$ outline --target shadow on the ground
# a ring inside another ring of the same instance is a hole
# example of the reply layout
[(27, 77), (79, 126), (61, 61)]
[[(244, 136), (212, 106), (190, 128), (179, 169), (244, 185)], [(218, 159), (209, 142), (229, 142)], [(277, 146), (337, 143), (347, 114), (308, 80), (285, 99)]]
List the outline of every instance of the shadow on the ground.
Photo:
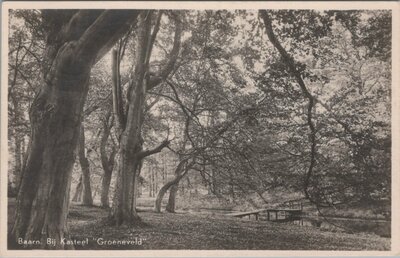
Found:
[[(141, 225), (116, 227), (108, 224), (107, 219), (109, 210), (94, 206), (90, 207), (71, 205), (68, 220), (68, 225), (71, 238), (77, 241), (85, 241), (89, 243), (82, 245), (75, 245), (75, 249), (84, 250), (108, 249), (115, 250), (142, 249), (152, 250), (163, 249), (221, 250), (246, 250), (250, 249), (257, 250), (390, 250), (390, 238), (382, 238), (378, 236), (369, 234), (351, 234), (321, 231), (312, 227), (300, 227), (296, 225), (281, 224), (265, 221), (244, 220), (222, 216), (175, 213), (157, 213), (150, 211), (139, 212), (142, 221)], [(11, 224), (13, 216), (9, 216), (9, 224)], [(10, 204), (9, 215), (13, 208)]]

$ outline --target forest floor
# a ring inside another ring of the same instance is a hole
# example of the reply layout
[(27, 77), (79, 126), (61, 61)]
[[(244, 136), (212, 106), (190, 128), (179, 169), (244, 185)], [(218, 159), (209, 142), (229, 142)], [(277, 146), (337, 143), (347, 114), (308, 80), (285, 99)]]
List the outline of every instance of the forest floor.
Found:
[[(162, 213), (158, 214), (151, 211), (144, 211), (138, 212), (142, 219), (142, 224), (132, 227), (125, 226), (115, 227), (105, 224), (108, 214), (107, 210), (96, 207), (87, 207), (71, 204), (68, 220), (71, 238), (78, 241), (88, 239), (88, 244), (75, 246), (76, 249), (159, 249), (225, 250), (238, 249), (269, 250), (390, 250), (390, 238), (384, 238), (371, 234), (353, 234), (323, 231), (312, 227), (300, 227), (296, 225), (270, 222), (266, 221), (257, 221), (233, 218), (223, 216), (186, 213)], [(12, 203), (9, 207), (9, 223), (12, 223), (13, 206)], [(132, 242), (123, 245), (117, 242), (103, 242), (109, 240), (114, 241), (131, 240)]]

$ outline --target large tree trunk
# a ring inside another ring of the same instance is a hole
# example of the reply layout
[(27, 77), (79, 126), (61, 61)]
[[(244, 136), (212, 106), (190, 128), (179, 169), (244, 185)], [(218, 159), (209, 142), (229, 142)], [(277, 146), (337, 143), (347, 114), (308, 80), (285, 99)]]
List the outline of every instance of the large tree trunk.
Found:
[[(138, 39), (136, 57), (137, 64), (135, 69), (134, 76), (135, 80), (130, 82), (129, 89), (130, 87), (128, 109), (126, 119), (121, 119), (118, 109), (114, 111), (117, 115), (116, 120), (120, 121), (118, 128), (121, 130), (119, 158), (117, 174), (117, 179), (111, 216), (112, 221), (117, 225), (126, 224), (131, 224), (140, 220), (136, 212), (136, 207), (132, 207), (135, 203), (134, 199), (136, 175), (141, 159), (138, 154), (142, 151), (141, 133), (141, 129), (143, 121), (143, 112), (145, 100), (146, 89), (145, 74), (148, 69), (148, 62), (146, 65), (146, 58), (151, 26), (151, 14), (146, 15), (142, 14), (139, 18), (138, 35)], [(114, 89), (119, 87), (117, 69), (118, 65), (117, 53), (113, 51), (113, 75)], [(114, 92), (114, 97), (118, 94)]]
[(111, 180), (112, 174), (112, 170), (105, 170), (104, 173), (104, 175), (102, 179), (102, 183), (101, 198), (101, 206), (104, 208), (109, 208), (109, 192)]
[(169, 194), (168, 202), (166, 207), (166, 211), (172, 213), (176, 212), (175, 211), (175, 205), (176, 195), (178, 191), (179, 181), (172, 186), (171, 186)]
[(114, 165), (114, 161), (116, 153), (116, 148), (112, 145), (110, 155), (108, 157), (106, 149), (108, 139), (110, 135), (111, 129), (113, 125), (114, 120), (112, 115), (111, 108), (110, 109), (105, 116), (103, 123), (103, 131), (101, 139), (100, 150), (101, 161), (104, 173), (102, 180), (101, 201), (101, 206), (104, 208), (109, 208), (109, 191)]
[(181, 23), (177, 22), (174, 44), (171, 52), (171, 56), (166, 65), (159, 75), (154, 78), (150, 78), (149, 63), (152, 49), (159, 26), (159, 22), (162, 17), (160, 12), (152, 35), (151, 33), (152, 15), (153, 11), (148, 11), (139, 16), (136, 55), (136, 64), (134, 73), (128, 87), (128, 101), (126, 109), (126, 117), (121, 115), (123, 110), (120, 105), (119, 96), (118, 92), (121, 92), (116, 71), (118, 61), (117, 55), (113, 54), (113, 69), (114, 101), (114, 111), (120, 133), (120, 142), (119, 161), (117, 175), (117, 182), (115, 191), (111, 218), (117, 225), (134, 223), (139, 220), (135, 206), (137, 181), (139, 177), (138, 172), (141, 161), (144, 157), (160, 151), (169, 144), (169, 141), (165, 141), (155, 149), (147, 151), (142, 151), (142, 142), (141, 132), (144, 116), (145, 99), (147, 90), (157, 85), (164, 80), (172, 70), (178, 56), (180, 44), (180, 37), (182, 29)]
[(90, 175), (90, 165), (85, 153), (85, 140), (84, 127), (82, 123), (80, 131), (80, 135), (78, 147), (78, 153), (82, 174), (82, 184), (83, 188), (82, 195), (82, 204), (88, 206), (92, 206), (93, 204), (92, 192), (91, 188)]
[[(87, 92), (90, 66), (70, 55), (74, 52), (73, 45), (68, 45), (60, 52), (52, 80), (46, 83), (35, 99), (31, 108), (32, 140), (32, 145), (23, 177), (21, 183), (17, 204), (16, 218), (13, 230), (13, 235), (32, 240), (42, 240), (42, 244), (47, 237), (60, 240), (66, 235), (65, 224), (68, 202), (67, 195), (70, 184), (72, 168), (75, 157), (75, 151), (79, 135), (79, 129), (81, 120), (80, 115)], [(75, 71), (74, 76), (66, 76), (64, 71), (71, 70), (69, 63), (74, 64), (81, 72)], [(55, 248), (64, 248), (60, 242)]]
[(134, 190), (133, 188), (134, 193), (133, 202), (133, 207), (136, 208), (137, 200), (138, 196), (139, 198), (140, 190), (140, 176), (143, 165), (143, 158), (141, 158), (140, 163), (138, 165), (137, 170), (135, 174), (134, 185)]
[(127, 155), (126, 150), (121, 149), (118, 165), (117, 175), (117, 179), (113, 202), (112, 212), (111, 217), (112, 221), (117, 225), (127, 224), (131, 224), (136, 222), (140, 220), (133, 205), (135, 204), (134, 199), (134, 191), (135, 179), (137, 179), (136, 174), (138, 163), (138, 158), (131, 158), (131, 155)]
[[(56, 249), (64, 249), (72, 246), (64, 246), (60, 239), (68, 237), (66, 222), (69, 200), (69, 194), (72, 170), (76, 154), (76, 149), (79, 137), (83, 107), (87, 94), (91, 68), (102, 51), (106, 51), (105, 47), (113, 44), (123, 31), (127, 29), (127, 23), (134, 17), (135, 11), (115, 10), (106, 11), (100, 10), (43, 10), (43, 20), (48, 30), (44, 72), (44, 80), (41, 88), (33, 102), (30, 110), (31, 130), (31, 145), (16, 204), (15, 220), (9, 240), (10, 246), (22, 248), (15, 244), (19, 238), (42, 241), (41, 248)], [(46, 238), (55, 239), (56, 245), (46, 245)]]

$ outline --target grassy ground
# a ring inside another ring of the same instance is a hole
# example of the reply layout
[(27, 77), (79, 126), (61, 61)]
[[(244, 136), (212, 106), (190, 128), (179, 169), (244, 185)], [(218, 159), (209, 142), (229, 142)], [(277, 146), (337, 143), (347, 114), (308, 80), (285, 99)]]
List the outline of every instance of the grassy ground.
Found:
[[(89, 242), (83, 246), (75, 245), (76, 249), (171, 249), (213, 250), (218, 249), (290, 250), (390, 250), (390, 239), (368, 234), (350, 234), (324, 231), (311, 227), (300, 227), (296, 225), (283, 224), (264, 221), (256, 221), (226, 217), (219, 215), (202, 215), (186, 213), (171, 214), (167, 213), (158, 214), (151, 211), (143, 211), (139, 213), (143, 221), (141, 225), (133, 227), (122, 226), (114, 227), (106, 224), (105, 220), (108, 215), (108, 211), (97, 207), (86, 207), (72, 204), (68, 218), (68, 222), (71, 238), (79, 241), (87, 238)], [(129, 244), (122, 245), (117, 243), (111, 243), (100, 245), (97, 241), (102, 239), (114, 241), (125, 240), (134, 240)], [(12, 224), (12, 204), (9, 208), (9, 223)]]
[[(390, 250), (390, 240), (373, 235), (324, 232), (317, 229), (263, 221), (254, 221), (216, 216), (188, 214), (170, 214), (166, 213), (158, 214), (149, 211), (140, 213), (144, 223), (143, 225), (131, 228), (124, 226), (118, 228), (102, 224), (101, 220), (107, 216), (107, 211), (93, 207), (72, 206), (69, 218), (69, 225), (72, 238), (77, 240), (89, 238), (89, 245), (82, 249), (210, 249), (238, 249), (297, 250)], [(127, 240), (142, 239), (142, 245), (107, 246), (99, 246), (95, 240), (101, 237), (105, 240)], [(83, 248), (78, 246), (77, 249)]]

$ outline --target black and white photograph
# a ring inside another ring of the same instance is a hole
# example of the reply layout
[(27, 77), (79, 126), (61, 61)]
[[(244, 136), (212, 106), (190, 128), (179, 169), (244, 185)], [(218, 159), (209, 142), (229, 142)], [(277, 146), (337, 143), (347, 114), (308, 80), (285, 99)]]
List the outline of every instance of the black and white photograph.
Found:
[(325, 4), (312, 8), (299, 2), (283, 8), (262, 3), (250, 5), (219, 5), (176, 3), (113, 5), (92, 1), (81, 7), (78, 3), (46, 5), (3, 3), (2, 31), (1, 218), (1, 249), (6, 252), (21, 251), (21, 255), (31, 255), (38, 251), (66, 250), (66, 255), (81, 251), (130, 250), (129, 254), (149, 250), (217, 250), (260, 251), (315, 251), (392, 251), (396, 249), (394, 217), (398, 218), (393, 204), (398, 196), (398, 183), (394, 184), (393, 133), (395, 91), (393, 52), (398, 51), (393, 30), (399, 11), (397, 3), (381, 7), (360, 2), (357, 8)]

